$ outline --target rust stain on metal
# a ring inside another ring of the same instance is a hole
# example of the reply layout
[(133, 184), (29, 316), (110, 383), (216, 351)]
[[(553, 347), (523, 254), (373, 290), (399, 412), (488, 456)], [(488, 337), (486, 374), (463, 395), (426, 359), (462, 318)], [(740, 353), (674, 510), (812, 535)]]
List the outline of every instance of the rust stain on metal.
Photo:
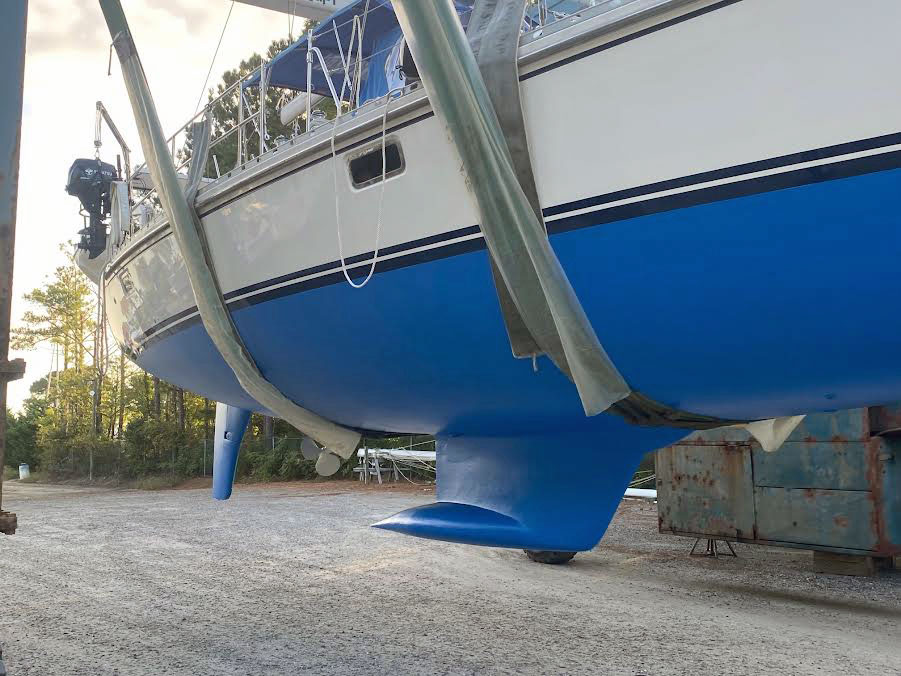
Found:
[(866, 454), (866, 474), (870, 489), (869, 498), (873, 505), (871, 525), (876, 541), (876, 551), (880, 553), (888, 551), (890, 546), (888, 535), (882, 517), (882, 511), (880, 507), (883, 501), (883, 494), (880, 467), (879, 454), (883, 441), (880, 437), (873, 437), (867, 445)]
[(658, 528), (663, 532), (699, 535), (734, 534), (739, 540), (853, 552), (884, 556), (901, 554), (901, 542), (894, 542), (898, 509), (893, 480), (901, 440), (873, 435), (901, 435), (901, 404), (894, 406), (852, 410), (808, 416), (798, 433), (776, 457), (764, 454), (738, 430), (720, 430), (697, 433), (665, 450), (658, 456), (658, 476), (663, 479), (658, 507)]

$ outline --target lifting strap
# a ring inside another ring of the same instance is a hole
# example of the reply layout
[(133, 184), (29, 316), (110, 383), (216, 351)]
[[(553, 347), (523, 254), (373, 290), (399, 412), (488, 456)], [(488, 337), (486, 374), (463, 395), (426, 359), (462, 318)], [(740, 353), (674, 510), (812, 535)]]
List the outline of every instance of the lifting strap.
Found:
[[(544, 222), (530, 155), (522, 109), (518, 67), (519, 42), (528, 0), (475, 0), (467, 29), (467, 37), (501, 129), (516, 178), (538, 221), (543, 226)], [(645, 426), (665, 426), (690, 429), (707, 429), (745, 423), (739, 420), (729, 420), (682, 411), (649, 398), (627, 386), (627, 395), (609, 405), (609, 409), (633, 424)], [(518, 357), (530, 357), (544, 353), (548, 354), (561, 370), (573, 379), (564, 355), (546, 351), (531, 333), (516, 304), (492, 254), (491, 268), (503, 317), (514, 355)], [(801, 419), (796, 417), (753, 423), (749, 429), (767, 450), (781, 445), (787, 435)], [(774, 434), (756, 428), (766, 423), (775, 425), (780, 433)], [(602, 358), (608, 358), (599, 343)], [(610, 362), (610, 368), (616, 372), (615, 366)]]
[(395, 0), (395, 9), (433, 106), (460, 154), (468, 183), (479, 205), (482, 231), (492, 259), (492, 270), (505, 323), (515, 356), (547, 355), (575, 384), (587, 416), (610, 409), (636, 425), (671, 426), (698, 429), (742, 422), (691, 414), (668, 407), (632, 390), (605, 352), (549, 242), (540, 207), (523, 119), (518, 76), (518, 45), (527, 0), (476, 0), (465, 36), (450, 2), (421, 3), (416, 0)]
[[(393, 5), (436, 114), (446, 130), (460, 158), (468, 187), (477, 202), (482, 232), (499, 276), (535, 346), (575, 383), (586, 415), (596, 415), (631, 393), (628, 386), (604, 351), (550, 244), (541, 218), (520, 184), (497, 113), (452, 1), (395, 0)], [(475, 8), (476, 23), (487, 26), (502, 22), (504, 16), (513, 16), (517, 32), (520, 24), (523, 0), (519, 0), (519, 17), (506, 5), (498, 3), (488, 8), (488, 20), (482, 20), (483, 9)], [(518, 36), (509, 31), (505, 44), (508, 62), (512, 61), (514, 86), (518, 87), (514, 57)], [(486, 32), (480, 52), (499, 39)], [(521, 109), (516, 102), (511, 119), (521, 118)], [(499, 56), (490, 60), (503, 63)]]
[(209, 152), (210, 134), (209, 119), (191, 128), (195, 144), (190, 173), (190, 183), (187, 195), (181, 190), (145, 75), (119, 0), (99, 0), (119, 58), (147, 163), (172, 232), (184, 262), (203, 326), (220, 355), (233, 372), (242, 389), (264, 408), (290, 423), (303, 433), (345, 458), (349, 458), (355, 450), (361, 435), (300, 406), (282, 393), (263, 375), (243, 341), (224, 301), (206, 239), (204, 228), (194, 207), (194, 202)]
[[(517, 179), (538, 219), (543, 223), (543, 217), (532, 167), (521, 104), (517, 64), (520, 33), (526, 7), (526, 0), (476, 0), (471, 13), (467, 29), (467, 36), (504, 136)], [(532, 358), (544, 353), (526, 325), (509, 292), (493, 257), (490, 257), (490, 265), (502, 315), (514, 356), (518, 358)]]

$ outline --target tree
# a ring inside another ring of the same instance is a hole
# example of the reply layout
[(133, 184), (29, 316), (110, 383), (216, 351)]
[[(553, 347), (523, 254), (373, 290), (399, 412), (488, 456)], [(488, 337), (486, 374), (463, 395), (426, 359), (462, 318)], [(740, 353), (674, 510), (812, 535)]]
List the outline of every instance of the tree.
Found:
[[(211, 107), (211, 141), (217, 143), (211, 150), (205, 172), (206, 176), (217, 176), (217, 168), (224, 174), (236, 167), (238, 162), (238, 134), (232, 131), (240, 117), (240, 103), (243, 94), (244, 102), (244, 119), (248, 120), (259, 113), (259, 95), (256, 87), (245, 90), (242, 86), (234, 86), (260, 67), (262, 60), (260, 54), (256, 53), (241, 61), (238, 67), (224, 72), (220, 83), (208, 90), (208, 105), (234, 87)], [(267, 145), (274, 139), (280, 136), (290, 137), (294, 132), (294, 125), (282, 126), (278, 112), (284, 92), (277, 89), (267, 89), (265, 108), (267, 136), (265, 140)], [(248, 123), (243, 126), (244, 160), (252, 159), (260, 154), (260, 129), (258, 121)], [(272, 42), (266, 51), (267, 63), (290, 44), (288, 39), (277, 39)], [(186, 133), (185, 145), (178, 151), (178, 158), (181, 163), (192, 156), (193, 141), (190, 129)]]
[(25, 400), (22, 413), (16, 415), (7, 409), (7, 431), (5, 464), (15, 467), (21, 463), (29, 464), (33, 468), (37, 468), (40, 464), (40, 455), (37, 440), (39, 420), (44, 416), (46, 402), (44, 394), (46, 387), (46, 379), (41, 379), (32, 384), (30, 389), (31, 395)]
[[(23, 313), (23, 324), (12, 331), (12, 346), (17, 349), (32, 349), (42, 343), (53, 344), (62, 356), (62, 369), (57, 368), (54, 375), (56, 389), (53, 414), (58, 427), (65, 432), (79, 432), (85, 429), (84, 413), (94, 408), (94, 393), (100, 385), (85, 368), (85, 356), (89, 354), (96, 365), (96, 356), (91, 343), (95, 330), (94, 312), (95, 306), (88, 280), (72, 262), (56, 269), (52, 278), (45, 286), (24, 295), (24, 299), (34, 308)], [(96, 426), (92, 419), (91, 426)]]

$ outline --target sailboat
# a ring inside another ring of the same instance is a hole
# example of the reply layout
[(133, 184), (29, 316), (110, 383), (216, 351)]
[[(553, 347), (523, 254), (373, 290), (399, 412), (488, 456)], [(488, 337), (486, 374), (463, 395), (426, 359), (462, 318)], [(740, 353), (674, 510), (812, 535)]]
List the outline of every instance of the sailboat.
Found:
[[(312, 31), (222, 95), (240, 101), (234, 126), (205, 140), (202, 123), (190, 128), (198, 161), (184, 161), (160, 132), (123, 13), (115, 0), (101, 0), (126, 79), (149, 164), (113, 181), (111, 166), (81, 178), (101, 194), (95, 227), (86, 229), (80, 261), (103, 289), (106, 316), (116, 340), (140, 368), (218, 402), (216, 496), (228, 497), (238, 445), (251, 410), (286, 418), (319, 443), (319, 468), (327, 475), (363, 434), (416, 433), (436, 436), (438, 463), (437, 502), (385, 518), (380, 527), (427, 538), (567, 554), (597, 545), (641, 457), (698, 429), (761, 422), (780, 440), (802, 414), (901, 400), (901, 324), (888, 301), (901, 295), (897, 258), (901, 240), (901, 90), (892, 86), (900, 58), (901, 4), (882, 0), (854, 3), (838, 0), (609, 0), (582, 2), (357, 0), (338, 4)], [(281, 139), (269, 134), (265, 97), (281, 92)], [(220, 166), (216, 144), (237, 138), (234, 166)]]

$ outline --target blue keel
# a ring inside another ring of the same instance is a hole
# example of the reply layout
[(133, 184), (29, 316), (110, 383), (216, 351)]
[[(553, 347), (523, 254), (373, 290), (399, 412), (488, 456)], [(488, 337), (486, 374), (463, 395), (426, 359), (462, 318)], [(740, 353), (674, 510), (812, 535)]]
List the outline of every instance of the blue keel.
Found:
[(251, 411), (217, 402), (214, 437), (213, 486), (213, 497), (218, 500), (226, 500), (231, 496), (240, 446), (250, 418)]
[(631, 427), (612, 415), (601, 414), (596, 424), (573, 431), (516, 437), (438, 437), (438, 502), (406, 510), (373, 525), (380, 528), (431, 539), (488, 546), (561, 551), (581, 551), (593, 548), (602, 537), (643, 454), (685, 436), (682, 430)]

